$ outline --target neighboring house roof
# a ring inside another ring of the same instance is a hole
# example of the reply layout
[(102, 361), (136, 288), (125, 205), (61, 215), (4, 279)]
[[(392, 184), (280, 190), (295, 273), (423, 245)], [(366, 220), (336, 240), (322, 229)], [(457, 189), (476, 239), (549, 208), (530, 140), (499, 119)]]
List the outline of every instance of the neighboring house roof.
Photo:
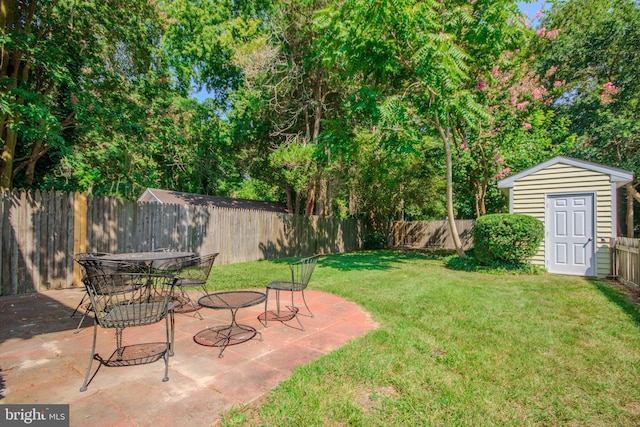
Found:
[(633, 181), (633, 173), (625, 170), (610, 167), (590, 162), (568, 157), (558, 156), (547, 161), (527, 169), (516, 174), (498, 181), (498, 188), (512, 188), (515, 181), (546, 168), (559, 163), (577, 167), (609, 175), (611, 182), (615, 182), (618, 188), (619, 187)]
[(280, 203), (242, 199), (229, 198), (180, 192), (160, 189), (148, 188), (143, 193), (138, 200), (138, 202), (152, 202), (164, 204), (196, 205), (203, 206), (212, 206), (226, 208), (231, 208), (257, 210), (263, 210), (283, 213), (287, 213), (286, 206)]

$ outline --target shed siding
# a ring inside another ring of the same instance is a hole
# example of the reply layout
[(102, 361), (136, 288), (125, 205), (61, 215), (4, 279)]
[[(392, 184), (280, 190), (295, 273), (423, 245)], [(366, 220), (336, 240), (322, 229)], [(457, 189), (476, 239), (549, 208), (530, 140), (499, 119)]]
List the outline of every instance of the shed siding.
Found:
[[(604, 277), (609, 274), (609, 239), (612, 235), (612, 199), (610, 177), (606, 174), (569, 165), (559, 163), (536, 172), (515, 181), (513, 187), (513, 213), (525, 214), (533, 216), (545, 222), (545, 195), (552, 194), (595, 193), (595, 231), (596, 269), (598, 277)], [(534, 264), (545, 266), (545, 245), (544, 240), (539, 250), (532, 260)]]

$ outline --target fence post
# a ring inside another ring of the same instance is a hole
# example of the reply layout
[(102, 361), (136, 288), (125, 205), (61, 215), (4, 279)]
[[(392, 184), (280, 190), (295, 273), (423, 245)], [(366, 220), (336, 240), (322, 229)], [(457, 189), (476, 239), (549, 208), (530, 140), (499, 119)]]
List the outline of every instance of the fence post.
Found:
[[(74, 212), (73, 247), (73, 254), (82, 253), (86, 252), (87, 240), (87, 197), (86, 193), (74, 193)], [(73, 282), (74, 286), (82, 286), (82, 275), (79, 264), (75, 262), (73, 264)]]
[(405, 238), (404, 240), (405, 228), (405, 221), (395, 221), (392, 223), (393, 233), (393, 238), (392, 247), (400, 247), (404, 246)]

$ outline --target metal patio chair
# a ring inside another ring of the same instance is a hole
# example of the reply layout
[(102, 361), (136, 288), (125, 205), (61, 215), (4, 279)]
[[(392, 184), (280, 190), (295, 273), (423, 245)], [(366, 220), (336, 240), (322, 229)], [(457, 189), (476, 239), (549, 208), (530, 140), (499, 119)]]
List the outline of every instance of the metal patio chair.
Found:
[[(74, 256), (74, 261), (78, 262), (81, 267), (83, 281), (86, 277), (86, 271), (82, 264), (85, 260), (89, 260), (97, 258), (108, 254), (101, 252), (96, 252), (94, 253), (79, 253)], [(85, 303), (89, 295), (85, 293), (80, 301), (72, 313), (70, 317), (73, 317)], [(78, 328), (79, 328), (86, 315), (86, 310), (87, 306), (85, 306), (85, 313), (81, 319)]]
[[(169, 275), (142, 273), (113, 272), (115, 273), (91, 275), (87, 276), (84, 282), (94, 313), (94, 332), (89, 365), (85, 375), (85, 379), (80, 391), (86, 391), (89, 383), (95, 376), (102, 365), (109, 366), (130, 366), (151, 363), (163, 357), (165, 364), (163, 382), (168, 381), (168, 359), (173, 353), (174, 323), (172, 302), (174, 277)], [(138, 344), (123, 346), (123, 329), (154, 324), (165, 320), (166, 338), (163, 342)], [(105, 359), (95, 352), (98, 327), (115, 329), (116, 348), (109, 358)], [(93, 360), (100, 362), (97, 370), (91, 375)]]
[[(309, 308), (304, 295), (304, 291), (307, 287), (319, 259), (321, 255), (314, 255), (289, 264), (291, 272), (291, 279), (272, 281), (266, 285), (265, 312), (258, 317), (267, 327), (267, 320), (272, 320), (284, 322), (291, 320), (295, 318), (300, 326), (301, 330), (305, 330), (298, 316), (303, 315), (310, 317), (315, 317)], [(291, 292), (291, 305), (282, 310), (280, 304), (280, 291), (286, 291)], [(299, 313), (299, 307), (296, 307), (294, 300), (294, 293), (300, 292), (308, 314)], [(276, 310), (268, 310), (269, 294), (270, 290), (275, 290), (276, 302)]]
[[(81, 266), (83, 273), (83, 281), (89, 276), (104, 274), (111, 274), (117, 272), (123, 272), (142, 273), (146, 271), (145, 267), (139, 264), (106, 260), (100, 258), (103, 256), (108, 255), (108, 253), (81, 253), (74, 256), (74, 260)], [(83, 307), (83, 314), (74, 333), (78, 333), (82, 325), (85, 318), (89, 312), (93, 311), (91, 303), (88, 300), (88, 294), (86, 291), (81, 300), (73, 312), (70, 317), (73, 317), (80, 308)]]
[(164, 271), (175, 275), (175, 288), (180, 291), (180, 295), (175, 297), (175, 301), (179, 302), (179, 306), (176, 306), (176, 312), (183, 308), (189, 304), (201, 321), (203, 318), (199, 312), (199, 307), (188, 294), (187, 289), (190, 288), (200, 289), (205, 296), (207, 293), (206, 284), (216, 257), (220, 254), (214, 253), (211, 254), (183, 259), (170, 262), (158, 267), (158, 271)]

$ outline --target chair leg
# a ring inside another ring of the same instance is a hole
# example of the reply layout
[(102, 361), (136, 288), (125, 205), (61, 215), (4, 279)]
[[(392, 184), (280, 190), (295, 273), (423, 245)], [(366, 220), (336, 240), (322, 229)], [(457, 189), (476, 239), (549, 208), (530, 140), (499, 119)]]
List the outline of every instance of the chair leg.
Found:
[(168, 373), (168, 366), (170, 353), (172, 353), (172, 346), (173, 348), (172, 339), (173, 331), (170, 332), (169, 320), (169, 316), (165, 316), (166, 338), (166, 349), (163, 356), (165, 363), (165, 369), (164, 376), (162, 380), (163, 382), (167, 382), (169, 380)]
[(86, 372), (84, 382), (81, 388), (80, 387), (80, 392), (83, 392), (87, 390), (87, 388), (89, 380), (89, 376), (91, 372), (92, 365), (94, 358), (95, 354), (95, 350), (97, 335), (97, 324), (94, 320), (94, 329), (93, 340), (90, 358), (90, 362)]
[[(89, 310), (93, 310), (92, 309), (89, 303), (89, 306), (84, 309), (82, 316), (74, 332), (74, 334), (78, 334), (85, 318), (86, 318), (88, 309)], [(77, 306), (73, 312), (70, 317), (73, 317), (79, 310), (79, 309), (83, 304), (88, 295), (89, 294), (85, 293), (79, 304)]]
[(86, 316), (86, 311), (85, 311), (82, 316), (77, 326), (75, 332), (74, 330), (74, 334), (76, 334), (80, 332), (80, 327), (81, 327)]
[(308, 316), (313, 318), (315, 317), (314, 315), (309, 308), (307, 304), (306, 299), (304, 295), (304, 290), (301, 291), (304, 304), (309, 314)]
[(122, 356), (124, 351), (123, 344), (122, 346), (123, 341), (122, 339), (123, 329), (121, 328), (116, 328), (115, 331), (116, 338), (116, 342), (117, 360), (122, 360)]
[(179, 286), (180, 290), (180, 298), (181, 298), (180, 302), (184, 301), (186, 300), (191, 306), (200, 319), (201, 320), (203, 320), (199, 307), (195, 305), (193, 301), (187, 292), (186, 290), (185, 292), (184, 286)]
[(280, 289), (276, 289), (276, 307), (277, 305), (276, 312), (277, 316), (280, 317)]
[(291, 309), (296, 320), (300, 326), (301, 330), (304, 331), (305, 331), (305, 329), (300, 320), (298, 316), (299, 308), (298, 310), (295, 306), (294, 299), (294, 291), (291, 291)]
[(267, 326), (267, 314), (268, 302), (269, 288), (266, 288), (265, 294), (266, 296), (265, 300), (264, 313), (264, 323), (265, 329)]
[(175, 314), (173, 310), (174, 309), (171, 309), (168, 314), (170, 318), (170, 327), (169, 352), (169, 356), (173, 356), (174, 354), (174, 348), (175, 326)]
[(199, 307), (196, 306), (193, 301), (185, 290), (184, 287), (180, 287), (181, 294), (182, 298), (187, 300), (188, 302), (192, 307), (199, 318), (200, 320), (204, 320), (202, 316), (199, 312)]
[(86, 291), (78, 305), (76, 307), (72, 314), (71, 313), (70, 317), (74, 317), (74, 316), (78, 311), (79, 309), (82, 305), (87, 297), (88, 293), (87, 295)]

